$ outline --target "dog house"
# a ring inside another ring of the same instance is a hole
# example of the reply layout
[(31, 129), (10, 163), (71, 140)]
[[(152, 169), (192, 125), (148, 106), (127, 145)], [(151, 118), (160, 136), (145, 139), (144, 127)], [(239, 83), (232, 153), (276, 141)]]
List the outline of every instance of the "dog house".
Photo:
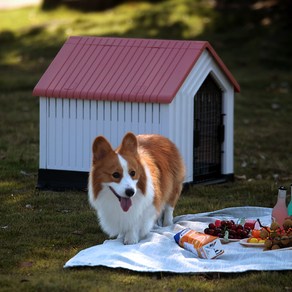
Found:
[(164, 135), (173, 141), (178, 147), (184, 159), (186, 167), (186, 182), (200, 183), (205, 182), (215, 182), (233, 177), (233, 148), (234, 92), (239, 92), (240, 88), (237, 82), (209, 43), (205, 41), (185, 41), (97, 37), (69, 37), (35, 87), (32, 95), (40, 96), (40, 151), (38, 181), (38, 188), (86, 188), (91, 161), (91, 147), (93, 139), (98, 135), (104, 135), (116, 148), (126, 132), (131, 131), (136, 134), (153, 133)]

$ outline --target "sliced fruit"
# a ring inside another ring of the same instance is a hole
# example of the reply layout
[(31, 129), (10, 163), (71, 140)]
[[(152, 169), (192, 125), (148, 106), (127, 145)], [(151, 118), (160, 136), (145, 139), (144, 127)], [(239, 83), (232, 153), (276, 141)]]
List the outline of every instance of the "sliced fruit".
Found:
[(251, 237), (247, 239), (247, 242), (250, 243), (259, 243), (259, 240), (258, 239), (254, 237)]

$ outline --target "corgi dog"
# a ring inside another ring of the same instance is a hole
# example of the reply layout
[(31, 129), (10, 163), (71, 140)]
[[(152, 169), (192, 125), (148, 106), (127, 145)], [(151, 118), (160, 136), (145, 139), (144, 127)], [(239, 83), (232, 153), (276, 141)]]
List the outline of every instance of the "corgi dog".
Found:
[(88, 195), (91, 206), (97, 211), (97, 216), (102, 230), (111, 237), (115, 237), (122, 238), (123, 244), (133, 244), (137, 243), (146, 236), (157, 222), (164, 226), (173, 224), (173, 211), (181, 192), (184, 179), (185, 171), (183, 161), (177, 148), (169, 139), (159, 135), (140, 135), (136, 136), (132, 133), (127, 133), (124, 137), (119, 147), (114, 151), (109, 142), (102, 136), (96, 137), (93, 143), (92, 150), (92, 164), (89, 176), (88, 189)]

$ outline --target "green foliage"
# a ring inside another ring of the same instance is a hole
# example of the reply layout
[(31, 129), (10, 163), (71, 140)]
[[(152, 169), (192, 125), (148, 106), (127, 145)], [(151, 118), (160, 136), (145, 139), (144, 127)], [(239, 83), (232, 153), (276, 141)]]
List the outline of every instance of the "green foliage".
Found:
[[(63, 270), (63, 264), (80, 250), (102, 242), (107, 238), (99, 229), (94, 212), (89, 208), (86, 193), (72, 192), (61, 193), (51, 192), (40, 192), (35, 189), (38, 166), (38, 97), (31, 97), (32, 89), (63, 43), (69, 35), (87, 35), (192, 39), (209, 40), (241, 85), (241, 93), (235, 96), (235, 174), (237, 178), (234, 183), (211, 186), (194, 186), (185, 191), (178, 204), (175, 215), (208, 211), (232, 206), (253, 205), (272, 207), (276, 199), (276, 191), (279, 184), (289, 185), (292, 181), (291, 132), (289, 128), (292, 110), (291, 95), (291, 30), (283, 30), (287, 25), (287, 18), (276, 16), (282, 14), (274, 7), (277, 15), (266, 9), (251, 10), (240, 10), (236, 7), (221, 8), (213, 6), (223, 1), (181, 0), (170, 0), (155, 3), (142, 1), (122, 4), (102, 12), (84, 13), (62, 7), (45, 12), (36, 7), (0, 12), (0, 202), (0, 275), (1, 291), (121, 291), (153, 290), (188, 291), (234, 291), (240, 289), (250, 291), (278, 291), (291, 290), (291, 272), (274, 272), (215, 275), (194, 275), (144, 274), (121, 270), (112, 270), (104, 268)], [(236, 17), (230, 19), (233, 9), (237, 9), (237, 15), (241, 14), (239, 23)], [(253, 1), (253, 4), (271, 2), (279, 5), (280, 1)], [(250, 15), (255, 11), (261, 15)], [(270, 21), (264, 21), (265, 17), (270, 17)]]
[[(73, 1), (59, 0), (43, 0), (41, 5), (42, 9), (46, 11), (47, 10), (55, 9), (60, 6), (64, 5), (69, 8), (87, 12), (90, 11), (102, 11), (108, 9), (113, 8), (123, 3), (138, 3), (142, 1), (140, 0), (130, 0), (132, 1), (126, 0), (93, 0), (95, 1), (89, 0), (77, 0)], [(158, 2), (163, 0), (150, 0), (147, 2)]]

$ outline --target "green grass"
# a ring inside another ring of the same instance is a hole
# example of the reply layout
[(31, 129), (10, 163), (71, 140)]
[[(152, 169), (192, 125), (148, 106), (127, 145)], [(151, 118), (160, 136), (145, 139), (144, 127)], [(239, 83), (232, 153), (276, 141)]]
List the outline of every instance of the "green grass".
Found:
[(208, 211), (234, 206), (250, 205), (272, 207), (276, 199), (277, 187), (281, 184), (288, 186), (292, 181), (292, 143), (290, 126), (292, 109), (291, 94), (292, 75), (291, 70), (291, 37), (281, 31), (281, 24), (275, 22), (269, 27), (225, 23), (224, 18), (213, 9), (210, 1), (170, 0), (152, 4), (142, 2), (125, 4), (104, 12), (81, 13), (63, 8), (44, 13), (37, 8), (29, 8), (0, 12), (0, 215), (0, 291), (113, 291), (117, 290), (142, 291), (164, 290), (173, 291), (236, 291), (240, 289), (248, 291), (291, 291), (291, 272), (256, 272), (233, 274), (176, 275), (165, 273), (137, 273), (119, 269), (93, 268), (63, 270), (63, 264), (80, 250), (103, 242), (106, 238), (97, 225), (95, 214), (89, 207), (86, 193), (78, 192), (59, 193), (50, 191), (44, 192), (35, 189), (38, 166), (38, 114), (38, 97), (32, 97), (32, 89), (65, 40), (70, 35), (95, 35), (184, 39), (205, 39), (212, 44), (241, 85), (241, 93), (235, 96), (235, 175), (245, 179), (222, 185), (192, 187), (184, 193), (178, 204), (175, 215)]

